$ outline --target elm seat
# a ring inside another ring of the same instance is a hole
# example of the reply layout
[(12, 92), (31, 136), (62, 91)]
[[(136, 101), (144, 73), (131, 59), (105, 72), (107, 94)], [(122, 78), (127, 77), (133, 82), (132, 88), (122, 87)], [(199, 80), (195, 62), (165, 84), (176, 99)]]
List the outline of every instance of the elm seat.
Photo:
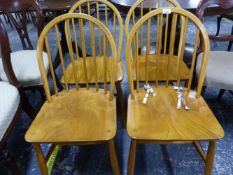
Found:
[[(36, 50), (19, 50), (21, 51), (12, 52), (11, 55), (11, 60), (13, 69), (16, 77), (21, 84), (26, 87), (27, 86), (31, 86), (42, 85), (41, 76), (40, 78), (40, 73), (37, 60), (37, 54)], [(0, 59), (0, 79), (3, 81), (8, 81), (8, 80), (4, 71), (1, 58)], [(49, 65), (47, 53), (43, 52), (44, 63), (45, 65), (46, 71), (48, 71)]]
[[(233, 52), (221, 51), (211, 51), (207, 68), (206, 76), (205, 81), (205, 85), (209, 87), (215, 87), (221, 89), (229, 90), (233, 90), (233, 78), (232, 80), (233, 74)], [(202, 59), (202, 52), (197, 58), (197, 64), (196, 71), (197, 73), (201, 71), (200, 70)]]
[[(97, 71), (98, 77), (99, 82), (104, 82), (104, 74), (101, 70), (105, 69), (104, 68), (104, 58), (102, 57), (97, 57), (96, 60)], [(75, 63), (76, 67), (81, 68), (77, 70), (76, 75), (77, 73), (77, 78), (79, 81), (79, 83), (85, 83), (84, 69), (83, 68), (81, 65), (83, 64), (83, 60), (81, 59), (79, 59), (75, 61)], [(72, 64), (69, 64), (66, 70), (67, 80), (69, 83), (74, 84), (75, 84), (74, 72), (73, 71)], [(117, 62), (117, 65), (116, 70), (117, 68), (116, 75), (116, 81), (122, 81), (123, 79), (123, 72), (121, 62)], [(90, 70), (95, 70), (95, 59), (90, 57), (87, 57), (86, 63), (87, 65), (87, 69)], [(112, 60), (111, 58), (106, 60), (107, 62), (107, 82), (111, 81), (110, 80), (110, 77), (111, 67), (113, 63), (113, 58)], [(95, 73), (94, 71), (89, 71), (87, 74), (89, 84), (90, 83), (95, 83)], [(62, 83), (64, 83), (64, 75), (61, 80)]]
[(20, 101), (20, 97), (17, 88), (11, 85), (6, 82), (2, 82), (1, 80), (0, 85), (0, 140), (1, 140), (6, 132), (7, 129), (11, 123), (14, 117), (19, 105)]
[(116, 132), (116, 101), (114, 100), (109, 101), (108, 94), (105, 95), (103, 90), (100, 89), (98, 93), (95, 88), (93, 89), (79, 89), (78, 91), (73, 89), (69, 92), (63, 92), (58, 95), (60, 96), (52, 96), (53, 103), (46, 102), (43, 106), (27, 132), (25, 138), (29, 142), (36, 142), (45, 143), (56, 142), (60, 143), (69, 142), (106, 141), (111, 139), (115, 136)]
[[(129, 95), (128, 102), (128, 115), (127, 130), (130, 137), (135, 139), (142, 140), (147, 140), (168, 141), (175, 140), (179, 141), (200, 140), (214, 140), (223, 138), (224, 132), (222, 128), (219, 124), (216, 118), (202, 97), (193, 99), (188, 97), (186, 99), (188, 105), (191, 109), (187, 111), (183, 109), (179, 110), (176, 109), (177, 99), (177, 91), (170, 86), (162, 86), (154, 89), (157, 95), (156, 97), (150, 96), (146, 105), (142, 104), (143, 99), (145, 95), (145, 90), (141, 89), (138, 93), (135, 94), (135, 98), (133, 100)], [(184, 91), (183, 95), (186, 96), (187, 95), (187, 91)]]

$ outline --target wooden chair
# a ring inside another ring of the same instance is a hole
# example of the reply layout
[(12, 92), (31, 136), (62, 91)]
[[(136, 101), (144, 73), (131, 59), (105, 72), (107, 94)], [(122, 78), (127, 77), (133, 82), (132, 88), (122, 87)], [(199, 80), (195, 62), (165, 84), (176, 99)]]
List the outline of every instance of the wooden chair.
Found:
[[(126, 111), (124, 103), (124, 97), (122, 92), (121, 83), (124, 77), (123, 76), (123, 72), (121, 58), (122, 43), (123, 35), (123, 24), (121, 16), (119, 12), (115, 6), (113, 4), (106, 0), (81, 0), (79, 1), (73, 5), (69, 11), (69, 13), (75, 12), (79, 12), (91, 15), (92, 16), (96, 15), (95, 16), (99, 21), (105, 20), (102, 22), (106, 25), (113, 35), (115, 43), (117, 43), (117, 63), (116, 78), (115, 83), (118, 96), (120, 109), (123, 124), (125, 127), (126, 119)], [(75, 82), (74, 77), (69, 75), (72, 74), (71, 69), (72, 66), (70, 65), (67, 70), (66, 70), (69, 77), (68, 82), (74, 84)], [(80, 78), (80, 83), (84, 83), (85, 75), (80, 72), (84, 72), (82, 70), (78, 70), (77, 75), (79, 80)], [(91, 65), (93, 65), (94, 60), (92, 54), (89, 54), (92, 56), (88, 56), (88, 60), (87, 65), (91, 70)], [(99, 38), (100, 38), (100, 32), (98, 29), (98, 37), (99, 51), (98, 51), (101, 56), (101, 52), (103, 45), (103, 44)], [(95, 83), (95, 79), (94, 75), (90, 71), (88, 75), (89, 84), (90, 83)], [(82, 64), (82, 60), (87, 54), (86, 48), (82, 55), (83, 56), (78, 59), (77, 59), (75, 64)], [(101, 65), (103, 60), (99, 59), (97, 59), (97, 66), (99, 70), (103, 67)], [(104, 77), (99, 77), (100, 83), (103, 83)], [(104, 18), (105, 19), (101, 18), (101, 13), (104, 12)], [(119, 26), (119, 32), (116, 31)], [(108, 22), (111, 20), (112, 17), (112, 23)], [(113, 29), (111, 26), (113, 23)], [(78, 49), (76, 49), (76, 52), (78, 52)], [(63, 78), (61, 82), (64, 82)], [(102, 76), (104, 75), (100, 75), (98, 76)]]
[[(168, 50), (168, 37), (170, 41), (170, 31), (169, 33), (168, 31), (166, 36), (164, 31), (163, 33), (162, 30), (167, 30), (165, 31), (171, 30), (171, 22), (170, 22), (172, 19), (170, 14), (170, 19), (166, 19), (169, 21), (166, 26), (162, 23), (161, 18), (157, 17), (157, 25), (163, 26), (160, 30), (161, 35), (156, 38), (156, 40), (151, 39), (150, 42), (150, 53), (155, 53), (157, 49), (163, 50), (166, 44), (166, 49), (164, 49), (165, 52), (169, 51)], [(140, 10), (140, 16), (138, 20), (140, 20), (144, 15), (153, 10), (151, 7), (150, 9), (144, 9), (143, 6), (144, 3), (150, 3), (153, 8), (152, 2), (153, 4), (152, 0), (149, 1), (139, 0), (131, 7), (127, 15), (125, 25), (126, 36), (128, 39), (129, 33), (131, 30), (129, 26), (131, 25), (129, 24), (135, 25), (137, 21), (136, 20), (136, 13), (137, 15), (139, 8)], [(145, 38), (146, 38), (143, 34), (145, 30), (142, 26), (138, 32), (139, 37), (137, 40), (139, 50), (139, 54), (141, 58), (139, 58), (140, 62), (139, 63), (141, 68), (138, 73), (139, 75), (138, 74), (139, 81), (145, 81), (145, 65), (146, 63), (144, 58), (143, 60), (143, 55), (145, 55), (148, 47), (147, 43), (144, 42)], [(165, 1), (161, 1), (164, 3), (162, 5), (164, 6), (174, 5), (172, 6), (180, 7), (180, 6), (176, 1), (172, 0), (171, 1), (167, 1), (166, 5), (165, 5)], [(148, 81), (155, 81), (156, 79), (155, 74), (149, 74), (148, 77)], [(177, 76), (175, 72), (175, 70), (173, 70), (174, 74), (170, 74), (170, 79), (171, 79), (175, 80)], [(161, 80), (165, 81), (166, 80), (165, 73), (163, 76), (159, 76), (159, 80)], [(152, 61), (147, 62), (149, 63), (148, 67), (152, 67), (154, 66), (154, 62)], [(136, 75), (134, 70), (133, 72), (133, 76), (134, 84), (136, 81)], [(135, 71), (136, 67), (136, 63), (134, 58), (133, 60), (133, 68)], [(183, 74), (183, 78), (187, 80), (188, 78), (188, 74)], [(176, 23), (175, 29), (178, 29), (178, 25)], [(171, 66), (171, 69), (174, 69), (176, 67)], [(161, 64), (161, 66), (166, 66), (166, 64)], [(161, 71), (163, 68), (165, 71), (165, 67), (161, 67)], [(188, 69), (185, 65), (185, 68), (188, 72)], [(161, 5), (162, 4), (158, 4), (159, 8)], [(152, 56), (150, 59), (153, 60)], [(150, 25), (152, 24), (147, 24)]]
[[(233, 56), (233, 52), (225, 51), (211, 51), (210, 54), (210, 60), (207, 67), (207, 70), (205, 82), (205, 86), (209, 87), (213, 87), (221, 89), (218, 95), (217, 99), (220, 100), (226, 90), (233, 90), (233, 69), (232, 71), (233, 62), (232, 58)], [(196, 13), (200, 20), (203, 21), (203, 17), (204, 13), (208, 6), (217, 5), (224, 9), (232, 8), (233, 6), (233, 1), (210, 0), (201, 0), (199, 4)], [(228, 41), (233, 41), (233, 36), (232, 34), (230, 35), (209, 35), (210, 40), (215, 41), (221, 42)], [(197, 63), (196, 70), (198, 76), (199, 76), (198, 71), (199, 73), (201, 62), (202, 64), (201, 56), (202, 58), (202, 54), (200, 54), (197, 59)]]
[[(127, 39), (126, 48), (128, 51), (126, 54), (127, 68), (130, 93), (128, 100), (127, 131), (131, 138), (131, 142), (128, 163), (128, 175), (134, 174), (134, 168), (136, 148), (137, 144), (153, 143), (158, 144), (184, 144), (193, 143), (206, 164), (205, 169), (205, 174), (211, 174), (214, 158), (216, 141), (220, 139), (224, 136), (224, 132), (222, 128), (204, 100), (200, 95), (202, 90), (209, 53), (209, 42), (208, 35), (203, 25), (199, 19), (191, 13), (180, 8), (160, 8), (146, 14), (134, 25)], [(172, 15), (172, 24), (171, 31), (166, 31), (165, 36), (167, 36), (167, 32), (171, 32), (169, 48), (168, 53), (161, 51), (161, 42), (156, 42), (157, 52), (152, 54), (150, 52), (150, 44), (152, 39), (161, 37), (161, 31), (162, 27), (161, 23), (155, 27), (151, 24), (157, 19), (166, 21), (165, 27), (167, 26), (169, 15)], [(190, 89), (191, 85), (195, 62), (196, 54), (200, 42), (203, 47), (202, 63), (198, 85), (195, 91)], [(194, 34), (193, 38), (194, 52), (192, 58), (192, 67), (188, 69), (183, 60), (184, 47), (186, 40), (192, 38)], [(177, 109), (178, 94), (174, 87), (169, 85), (171, 81), (175, 82), (176, 86), (183, 86), (182, 94), (191, 110)], [(137, 51), (139, 46), (138, 41), (141, 26), (147, 26), (145, 35), (147, 51), (145, 55), (140, 55)], [(182, 35), (179, 41), (179, 50), (178, 55), (174, 54), (175, 29), (178, 16), (181, 18), (181, 31)], [(145, 89), (139, 88), (142, 82), (154, 84), (153, 89), (157, 96), (149, 95), (146, 105), (142, 103), (146, 93)], [(206, 156), (199, 143), (199, 141), (209, 141), (209, 148)], [(188, 37), (186, 37), (189, 26), (193, 24), (192, 33), (188, 33)], [(188, 82), (185, 84), (181, 81), (188, 76)], [(133, 83), (136, 78), (136, 87)], [(156, 32), (155, 36), (150, 32)], [(141, 64), (142, 60), (146, 64)], [(164, 83), (160, 82), (162, 80), (166, 81)]]
[[(132, 26), (144, 15), (154, 9), (153, 7), (158, 7), (156, 8), (163, 7), (181, 7), (177, 1), (173, 0), (164, 0), (158, 1), (158, 4), (153, 4), (157, 2), (156, 1), (150, 0), (139, 0), (134, 3), (134, 4), (130, 9), (127, 15), (125, 22), (125, 29), (126, 37), (128, 36), (130, 31), (131, 31)], [(192, 51), (193, 46), (188, 43), (186, 43), (184, 52), (185, 58), (184, 60), (187, 65), (190, 65), (191, 63), (192, 56), (193, 50)], [(144, 41), (143, 43), (144, 38), (142, 37), (143, 35), (143, 26), (140, 31), (139, 49), (139, 53), (144, 52), (142, 53), (146, 53), (146, 47)], [(156, 49), (155, 44), (156, 46), (156, 41), (151, 42), (151, 53), (154, 53)], [(174, 49), (177, 54), (178, 50), (178, 40), (176, 40), (175, 43), (175, 47)], [(176, 38), (180, 38), (179, 28), (178, 24), (176, 30), (177, 31), (176, 36), (177, 34)], [(169, 31), (171, 27), (171, 17), (170, 15), (168, 29)], [(165, 41), (169, 43), (169, 35), (168, 33), (167, 41)], [(165, 44), (163, 39), (162, 42), (162, 50), (164, 44)], [(163, 38), (165, 37), (164, 32), (162, 36)], [(165, 30), (165, 26), (163, 26), (163, 30)], [(149, 9), (143, 7), (149, 7)]]
[[(116, 104), (114, 96), (114, 81), (117, 64), (117, 53), (115, 44), (112, 36), (106, 26), (99, 21), (89, 15), (70, 13), (59, 16), (53, 20), (46, 26), (42, 32), (38, 42), (38, 58), (43, 84), (47, 99), (26, 134), (25, 139), (34, 145), (40, 169), (42, 174), (47, 174), (46, 162), (50, 154), (45, 157), (42, 152), (40, 144), (45, 143), (52, 143), (52, 150), (56, 147), (53, 145), (66, 145), (75, 144), (80, 145), (91, 144), (108, 143), (109, 149), (110, 157), (114, 174), (120, 174), (114, 144), (114, 139), (117, 127), (116, 120)], [(91, 49), (94, 61), (91, 68), (87, 67), (88, 58), (84, 57), (81, 64), (75, 64), (76, 56), (74, 52), (75, 48), (72, 47), (72, 40), (82, 43), (82, 49), (85, 53), (85, 48), (89, 43), (85, 42), (85, 38), (83, 26), (83, 22), (90, 22), (90, 26), (85, 31), (89, 33), (91, 38)], [(52, 65), (52, 58), (50, 50), (54, 48), (56, 42), (60, 54), (62, 70), (64, 77), (65, 90), (59, 93), (54, 74), (54, 69)], [(70, 58), (68, 63), (64, 61), (60, 40), (58, 25), (65, 21), (65, 29)], [(51, 87), (54, 91), (50, 90), (49, 83), (46, 73), (46, 69), (43, 62), (43, 50), (45, 46), (48, 55), (52, 79)], [(103, 55), (97, 53), (96, 40), (93, 31), (98, 29), (102, 32), (101, 39), (103, 43)], [(75, 84), (73, 88), (69, 84), (69, 76), (65, 70), (71, 62)], [(76, 72), (79, 69), (83, 69), (85, 75), (84, 80), (78, 79)], [(87, 78), (88, 72), (94, 73), (94, 85), (89, 83)], [(97, 62), (98, 58), (102, 58), (102, 69), (98, 69)], [(74, 39), (73, 36), (77, 36), (76, 27), (80, 29), (80, 39)], [(104, 77), (103, 84), (102, 90), (98, 79)], [(87, 87), (79, 87), (84, 82)], [(109, 47), (107, 50), (107, 43), (109, 43)], [(109, 88), (107, 82), (110, 82)], [(50, 149), (49, 153), (53, 152)], [(54, 36), (56, 38), (53, 42)], [(98, 75), (103, 74), (103, 76)]]
[[(36, 54), (36, 50), (34, 50), (31, 41), (29, 37), (27, 26), (27, 19), (26, 14), (28, 10), (36, 10), (36, 18), (38, 30), (38, 36), (42, 30), (43, 22), (43, 17), (42, 10), (40, 9), (36, 0), (11, 0), (7, 1), (3, 0), (0, 0), (1, 5), (0, 7), (0, 11), (4, 13), (9, 19), (19, 35), (22, 44), (23, 50), (13, 51), (10, 56), (12, 66), (14, 71), (11, 73), (14, 73), (17, 79), (23, 86), (23, 90), (38, 90), (44, 97), (44, 94), (38, 66), (37, 61)], [(26, 96), (22, 97), (23, 103), (23, 107), (28, 115), (34, 116), (36, 112), (32, 107), (29, 102)], [(9, 81), (7, 77), (6, 73), (3, 68), (2, 61), (0, 61), (0, 79), (3, 81)], [(47, 55), (44, 51), (44, 57), (46, 65), (46, 70), (48, 70), (48, 62)], [(10, 66), (8, 63), (6, 67)]]
[[(217, 29), (216, 36), (218, 36), (220, 31), (221, 22), (222, 18), (225, 18), (229, 20), (233, 21), (233, 13), (225, 13), (227, 14), (223, 14), (219, 16), (218, 15), (217, 22)], [(233, 41), (229, 41), (228, 47), (227, 50), (230, 51), (233, 43)], [(233, 25), (232, 28), (231, 35), (233, 35)]]
[[(12, 173), (17, 175), (21, 174), (14, 160), (12, 155), (8, 149), (7, 146), (8, 137), (9, 137), (14, 127), (18, 117), (21, 110), (22, 103), (21, 102), (20, 94), (24, 93), (21, 89), (22, 87), (14, 75), (13, 73), (12, 75), (13, 70), (11, 66), (5, 66), (4, 68), (7, 73), (10, 84), (7, 82), (0, 81), (0, 136), (0, 163), (1, 163), (5, 164)], [(7, 59), (4, 59), (0, 61), (10, 60), (10, 49), (9, 42), (6, 30), (1, 19), (0, 20), (0, 45), (2, 56), (2, 57)]]

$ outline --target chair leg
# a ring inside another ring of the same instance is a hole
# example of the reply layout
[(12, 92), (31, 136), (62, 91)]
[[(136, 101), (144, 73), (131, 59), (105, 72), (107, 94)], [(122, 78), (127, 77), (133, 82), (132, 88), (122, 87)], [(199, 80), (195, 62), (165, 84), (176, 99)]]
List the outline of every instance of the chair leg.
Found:
[(125, 103), (123, 94), (121, 86), (121, 83), (119, 82), (114, 83), (116, 84), (116, 88), (119, 101), (120, 110), (122, 122), (124, 129), (126, 125), (126, 114)]
[(41, 148), (40, 145), (41, 144), (35, 143), (33, 144), (35, 151), (38, 162), (38, 166), (39, 164), (40, 171), (42, 175), (48, 175), (48, 170), (46, 165), (46, 161)]
[(27, 113), (28, 117), (29, 115), (31, 119), (34, 119), (36, 114), (36, 112), (33, 108), (29, 102), (27, 97), (23, 89), (20, 89), (20, 94), (22, 101), (22, 106), (23, 110)]
[(127, 175), (133, 175), (134, 173), (135, 162), (136, 154), (136, 140), (132, 139), (131, 140), (130, 149), (128, 161)]
[(115, 175), (120, 175), (120, 171), (118, 161), (116, 152), (115, 148), (114, 139), (113, 139), (109, 141), (108, 144), (109, 152), (110, 156), (111, 164), (114, 174)]
[[(229, 41), (229, 43), (227, 51), (230, 51), (233, 43), (233, 41)], [(233, 35), (233, 25), (232, 28), (231, 35)]]
[(0, 161), (4, 163), (4, 164), (12, 173), (13, 174), (17, 175), (21, 175), (21, 173), (13, 157), (10, 153), (8, 149), (5, 149), (1, 151)]
[(221, 89), (219, 92), (217, 99), (219, 101), (220, 101), (226, 90), (225, 89)]
[(217, 31), (215, 35), (217, 36), (219, 34), (221, 21), (222, 20), (222, 16), (219, 16), (217, 19)]
[(211, 141), (210, 140), (209, 145), (206, 158), (205, 167), (205, 175), (211, 175), (212, 173), (212, 171), (214, 163), (215, 151), (216, 145), (216, 141)]

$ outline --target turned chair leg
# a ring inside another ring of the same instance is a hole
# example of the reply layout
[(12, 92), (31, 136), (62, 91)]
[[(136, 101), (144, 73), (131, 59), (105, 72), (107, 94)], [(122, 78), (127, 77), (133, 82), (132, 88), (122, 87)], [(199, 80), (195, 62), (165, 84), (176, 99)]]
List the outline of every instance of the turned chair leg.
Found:
[(21, 98), (22, 100), (22, 107), (23, 109), (31, 119), (34, 119), (36, 114), (36, 112), (33, 108), (28, 99), (28, 98), (23, 89), (19, 89)]
[(110, 156), (111, 164), (114, 174), (115, 175), (120, 175), (120, 171), (118, 161), (116, 152), (115, 147), (114, 141), (113, 139), (109, 141), (108, 144), (109, 152)]
[(131, 140), (129, 155), (128, 162), (127, 175), (133, 175), (134, 173), (135, 162), (136, 154), (136, 140), (132, 139)]
[(219, 92), (217, 99), (219, 101), (220, 101), (226, 90), (225, 89), (221, 89)]
[(206, 158), (205, 167), (205, 175), (211, 175), (212, 173), (212, 171), (214, 163), (215, 151), (216, 145), (216, 141), (210, 141), (209, 144)]
[(40, 146), (41, 145), (36, 143), (34, 144), (33, 144), (35, 151), (38, 162), (38, 163), (40, 170), (41, 174), (44, 175), (48, 175), (48, 171), (45, 158), (43, 154), (42, 150)]
[(119, 100), (120, 112), (121, 117), (123, 126), (125, 129), (126, 123), (126, 114), (125, 103), (123, 93), (122, 91), (121, 84), (120, 82), (117, 82), (115, 83), (118, 97)]

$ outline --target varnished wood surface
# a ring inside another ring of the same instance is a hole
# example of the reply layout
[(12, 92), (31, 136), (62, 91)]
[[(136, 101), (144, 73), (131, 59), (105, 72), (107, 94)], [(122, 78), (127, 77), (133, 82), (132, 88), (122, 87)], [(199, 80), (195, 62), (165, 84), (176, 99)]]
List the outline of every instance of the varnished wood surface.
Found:
[(116, 131), (116, 104), (115, 100), (109, 101), (108, 95), (109, 94), (105, 95), (103, 90), (99, 90), (97, 93), (95, 89), (79, 89), (78, 91), (74, 90), (70, 90), (69, 92), (63, 92), (58, 95), (60, 96), (52, 96), (53, 103), (46, 102), (43, 106), (27, 132), (25, 138), (28, 142), (51, 143), (56, 143), (54, 142), (63, 143), (67, 142), (71, 143), (73, 142), (98, 141), (103, 141), (112, 139), (115, 135)]
[(39, 2), (39, 3), (42, 9), (45, 10), (59, 10), (70, 9), (72, 5), (76, 3), (78, 1), (76, 0), (42, 0), (40, 1)]
[[(161, 56), (155, 55), (150, 55), (148, 58), (148, 77), (149, 81), (154, 81), (158, 79), (160, 81), (165, 81), (167, 80), (167, 76), (168, 58), (170, 63), (169, 66), (169, 72), (168, 79), (171, 81), (177, 80), (178, 75), (178, 71), (179, 59), (175, 56), (170, 56), (167, 54), (165, 55), (159, 55)], [(139, 71), (138, 73), (139, 81), (145, 81), (145, 66), (146, 62), (145, 59), (146, 55), (142, 56), (141, 54), (138, 59), (138, 67)], [(189, 78), (190, 70), (184, 62), (182, 60), (181, 67), (181, 79), (184, 80), (188, 80)], [(133, 63), (132, 69), (133, 75), (133, 80), (136, 81), (136, 62), (134, 58)], [(157, 73), (158, 70), (158, 75)]]
[(149, 96), (147, 104), (142, 104), (143, 99), (145, 95), (145, 90), (140, 90), (140, 93), (135, 93), (135, 98), (133, 99), (129, 96), (128, 103), (128, 114), (127, 129), (129, 136), (135, 139), (164, 141), (177, 141), (200, 140), (215, 140), (223, 138), (224, 132), (214, 115), (202, 97), (195, 99), (189, 98), (187, 92), (184, 92), (184, 96), (188, 105), (191, 109), (187, 111), (183, 109), (179, 110), (176, 109), (177, 101), (177, 91), (174, 90), (173, 87), (169, 87), (162, 86), (154, 89), (157, 95), (156, 97)]
[[(87, 72), (88, 82), (91, 83), (95, 83), (95, 62), (94, 58), (88, 57), (87, 56), (86, 62), (87, 68)], [(75, 66), (77, 67), (76, 72), (77, 77), (78, 81), (80, 84), (84, 84), (86, 82), (84, 74), (83, 64), (83, 60), (81, 59), (79, 59), (75, 61)], [(102, 57), (98, 57), (96, 58), (97, 74), (98, 75), (97, 78), (99, 83), (103, 83), (104, 81), (104, 58)], [(71, 64), (67, 67), (66, 71), (67, 77), (67, 82), (73, 84), (75, 84), (74, 74), (72, 65)], [(122, 81), (123, 79), (123, 73), (121, 61), (117, 63), (116, 74), (116, 81)], [(111, 59), (107, 59), (107, 82), (111, 81), (110, 80), (111, 67), (113, 63), (113, 59), (109, 58)], [(64, 83), (64, 77), (62, 77), (61, 82)]]

